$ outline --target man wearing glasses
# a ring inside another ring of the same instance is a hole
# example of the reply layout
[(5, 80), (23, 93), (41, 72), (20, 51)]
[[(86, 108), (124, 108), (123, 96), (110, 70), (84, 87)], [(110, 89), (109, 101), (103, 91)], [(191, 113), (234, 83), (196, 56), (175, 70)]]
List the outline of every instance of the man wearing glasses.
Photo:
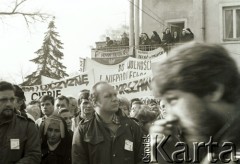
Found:
[(39, 141), (38, 131), (34, 123), (23, 117), (18, 115), (14, 111), (15, 102), (16, 100), (13, 85), (9, 83), (4, 81), (0, 81), (0, 149), (0, 163), (28, 163), (35, 164), (40, 163), (41, 159), (40, 140)]

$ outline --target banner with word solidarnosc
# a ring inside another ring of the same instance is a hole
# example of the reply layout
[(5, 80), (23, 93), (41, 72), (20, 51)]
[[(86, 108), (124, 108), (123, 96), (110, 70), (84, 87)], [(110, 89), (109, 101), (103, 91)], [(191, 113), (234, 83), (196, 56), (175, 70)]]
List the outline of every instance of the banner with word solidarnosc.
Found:
[(88, 58), (86, 60), (86, 70), (90, 70), (93, 69), (94, 71), (94, 77), (96, 82), (101, 81), (106, 81), (110, 83), (114, 83), (129, 80), (134, 79), (134, 78), (146, 75), (152, 74), (151, 67), (151, 61), (150, 59), (144, 60), (130, 57), (118, 64), (114, 65), (104, 65), (97, 62)]
[(28, 86), (22, 86), (26, 99), (26, 101), (27, 103), (31, 101), (32, 100), (37, 100), (44, 95), (50, 95), (54, 97), (55, 98), (59, 96), (60, 95), (71, 96), (76, 97), (80, 90), (85, 89), (91, 89), (95, 82), (94, 77), (93, 70), (90, 70), (90, 71), (82, 73), (76, 76), (71, 77), (66, 79), (61, 80), (51, 83), (42, 85)]

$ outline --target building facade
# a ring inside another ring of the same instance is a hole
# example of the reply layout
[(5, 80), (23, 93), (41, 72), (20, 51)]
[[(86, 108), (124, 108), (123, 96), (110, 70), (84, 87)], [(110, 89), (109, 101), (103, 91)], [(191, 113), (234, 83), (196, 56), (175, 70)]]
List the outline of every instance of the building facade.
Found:
[(240, 67), (240, 0), (142, 0), (141, 25), (142, 32), (144, 32), (151, 36), (152, 31), (157, 31), (162, 38), (162, 33), (166, 28), (170, 28), (171, 32), (176, 31), (180, 34), (183, 28), (190, 28), (194, 35), (194, 40), (199, 42), (204, 41), (208, 43), (219, 43), (226, 47), (230, 53), (238, 63)]

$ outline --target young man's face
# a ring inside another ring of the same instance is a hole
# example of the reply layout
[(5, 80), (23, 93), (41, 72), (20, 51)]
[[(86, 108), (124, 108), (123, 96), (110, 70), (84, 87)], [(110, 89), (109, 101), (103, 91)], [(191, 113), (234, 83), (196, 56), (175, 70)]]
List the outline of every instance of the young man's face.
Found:
[(67, 108), (68, 110), (68, 104), (66, 99), (61, 100), (57, 99), (55, 103), (56, 106), (55, 109), (58, 110), (62, 108)]
[(70, 131), (71, 130), (72, 124), (72, 119), (71, 121), (72, 117), (70, 112), (64, 112), (60, 114), (60, 118), (61, 116), (65, 121), (67, 125), (67, 127)]
[(92, 105), (90, 101), (86, 99), (82, 99), (81, 106), (80, 104), (81, 112), (81, 113), (88, 114), (92, 113), (94, 110)]
[(78, 110), (77, 104), (77, 100), (75, 99), (69, 99), (69, 110), (72, 116), (76, 114)]
[(141, 104), (135, 103), (133, 103), (131, 108), (130, 111), (130, 115), (129, 113), (130, 117), (135, 117), (137, 111), (141, 108)]
[(43, 114), (47, 116), (53, 115), (52, 114), (54, 110), (54, 106), (51, 102), (51, 100), (47, 100), (43, 102), (41, 102), (41, 109)]
[(14, 91), (12, 90), (8, 90), (4, 91), (0, 91), (0, 116), (3, 118), (11, 118), (13, 115), (15, 102), (15, 98)]
[(210, 135), (214, 135), (221, 127), (217, 127), (222, 124), (220, 120), (222, 120), (216, 112), (212, 111), (209, 107), (210, 104), (206, 97), (201, 98), (191, 93), (178, 90), (171, 90), (166, 92), (163, 96), (163, 100), (166, 100), (167, 106), (168, 104), (166, 120), (167, 119), (170, 123), (172, 120), (178, 120), (173, 123), (173, 124), (177, 126), (181, 130), (184, 137), (185, 138), (189, 141), (200, 141), (204, 142), (204, 140), (208, 141), (210, 136)]
[(97, 87), (98, 93), (98, 98), (96, 102), (98, 106), (99, 106), (101, 110), (107, 112), (114, 113), (118, 111), (119, 104), (117, 96), (117, 91), (115, 91), (113, 87), (111, 85), (107, 84), (101, 84)]

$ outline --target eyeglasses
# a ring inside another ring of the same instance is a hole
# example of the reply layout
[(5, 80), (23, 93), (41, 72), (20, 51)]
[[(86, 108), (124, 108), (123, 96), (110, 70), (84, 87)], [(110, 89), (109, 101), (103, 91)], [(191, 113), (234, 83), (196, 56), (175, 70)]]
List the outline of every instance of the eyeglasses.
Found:
[(12, 103), (14, 103), (16, 99), (17, 98), (2, 98), (1, 100), (0, 98), (0, 102), (5, 104), (6, 103), (9, 101)]

